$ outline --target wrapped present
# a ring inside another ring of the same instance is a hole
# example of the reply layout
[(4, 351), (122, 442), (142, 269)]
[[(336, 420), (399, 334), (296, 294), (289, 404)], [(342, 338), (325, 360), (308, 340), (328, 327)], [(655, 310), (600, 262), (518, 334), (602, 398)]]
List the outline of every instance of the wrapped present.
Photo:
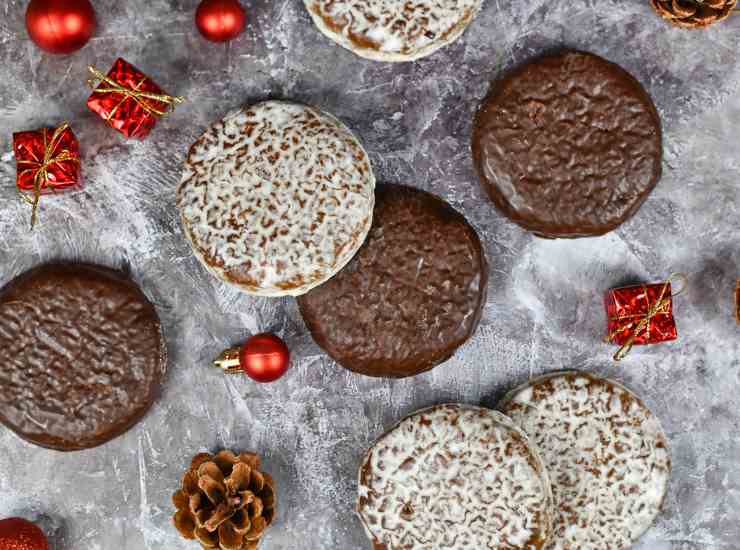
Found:
[(89, 69), (94, 78), (88, 81), (93, 91), (87, 102), (88, 107), (102, 118), (112, 127), (127, 137), (141, 139), (147, 136), (155, 125), (158, 118), (169, 113), (176, 105), (185, 99), (168, 95), (143, 73), (122, 58), (118, 58), (106, 76), (90, 65)]
[(13, 148), (17, 163), (17, 188), (24, 198), (33, 206), (32, 211), (31, 227), (35, 225), (40, 198), (44, 194), (55, 192), (81, 185), (79, 144), (69, 124), (65, 123), (56, 128), (43, 128), (38, 130), (13, 133)]
[[(681, 293), (686, 286), (686, 277), (682, 274), (673, 274), (663, 283), (630, 286), (609, 290), (604, 297), (608, 323), (608, 334), (605, 341), (622, 346), (613, 358), (618, 361), (625, 357), (634, 345), (643, 345), (674, 340), (678, 337), (673, 312), (673, 297)], [(684, 283), (682, 289), (677, 292), (673, 292), (671, 281), (679, 279)]]

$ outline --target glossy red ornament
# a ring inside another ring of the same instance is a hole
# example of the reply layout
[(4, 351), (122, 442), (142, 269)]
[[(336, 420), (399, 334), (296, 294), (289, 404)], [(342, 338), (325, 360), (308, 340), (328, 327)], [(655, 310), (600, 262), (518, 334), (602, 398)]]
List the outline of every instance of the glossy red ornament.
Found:
[(288, 348), (281, 338), (269, 333), (263, 333), (252, 336), (241, 348), (239, 357), (240, 365), (245, 374), (257, 382), (266, 383), (272, 382), (282, 377), (289, 368), (290, 358), (290, 353)]
[[(155, 125), (159, 117), (169, 114), (176, 104), (181, 103), (185, 98), (171, 96), (167, 94), (145, 74), (122, 58), (118, 58), (107, 75), (90, 66), (89, 70), (95, 78), (90, 81), (93, 91), (87, 102), (88, 107), (102, 118), (109, 125), (129, 138), (142, 139), (146, 137)], [(95, 85), (96, 80), (100, 83)]]
[(41, 195), (58, 192), (81, 185), (79, 142), (67, 122), (56, 128), (43, 128), (38, 130), (13, 133), (13, 149), (17, 164), (16, 184), (19, 191), (33, 205), (31, 226), (35, 225), (37, 210)]
[(214, 42), (225, 42), (238, 36), (244, 30), (246, 22), (246, 14), (238, 0), (203, 0), (197, 8), (195, 16), (195, 22), (198, 29), (205, 38)]
[(80, 49), (89, 41), (96, 27), (96, 19), (94, 10), (89, 0), (31, 0), (26, 11), (26, 27), (31, 39), (42, 49), (48, 52), (56, 54), (68, 54)]
[[(688, 279), (684, 273), (673, 273), (663, 283), (637, 285), (613, 289), (605, 293), (604, 300), (607, 315), (608, 333), (604, 341), (617, 344), (621, 346), (614, 356), (617, 361), (623, 359), (630, 351), (634, 345), (645, 345), (677, 339), (677, 333), (673, 310), (673, 299), (688, 288)], [(678, 280), (681, 284), (680, 290), (674, 291), (671, 282)]]
[[(605, 296), (605, 307), (607, 312), (608, 328), (611, 342), (622, 346), (630, 340), (633, 345), (644, 345), (677, 339), (677, 332), (672, 307), (672, 290), (670, 282), (654, 284), (641, 285), (612, 289)], [(653, 315), (649, 317), (649, 311), (655, 306), (660, 306)]]
[(77, 186), (80, 182), (80, 162), (79, 143), (71, 128), (66, 123), (56, 128), (42, 128), (37, 130), (17, 132), (13, 134), (13, 149), (17, 162), (17, 176), (16, 181), (18, 189), (23, 192), (29, 192), (35, 190), (39, 169), (43, 168), (45, 173), (39, 186), (40, 193), (48, 193), (57, 192), (67, 188)]
[(49, 546), (47, 538), (41, 529), (33, 523), (21, 518), (9, 518), (0, 520), (0, 550), (48, 550)]

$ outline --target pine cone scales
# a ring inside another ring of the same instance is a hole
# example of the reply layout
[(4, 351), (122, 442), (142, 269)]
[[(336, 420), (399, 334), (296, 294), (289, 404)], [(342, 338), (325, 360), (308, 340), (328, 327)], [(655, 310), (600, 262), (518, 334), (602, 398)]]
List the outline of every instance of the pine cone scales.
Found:
[(274, 480), (269, 475), (259, 470), (260, 458), (254, 453), (242, 453), (238, 456), (230, 451), (222, 451), (214, 456), (207, 453), (198, 454), (193, 458), (190, 468), (182, 478), (182, 488), (173, 495), (173, 502), (177, 510), (173, 518), (175, 526), (184, 538), (197, 540), (204, 549), (237, 550), (256, 550), (258, 542), (264, 531), (274, 520), (276, 501)]
[(705, 27), (722, 20), (728, 17), (736, 7), (737, 0), (650, 0), (657, 13), (677, 26), (687, 28), (696, 28)]

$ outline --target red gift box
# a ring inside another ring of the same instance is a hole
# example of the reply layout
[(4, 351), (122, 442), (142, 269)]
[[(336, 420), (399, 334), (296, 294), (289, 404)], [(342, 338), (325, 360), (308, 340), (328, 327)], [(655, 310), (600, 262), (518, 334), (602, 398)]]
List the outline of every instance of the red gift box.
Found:
[[(33, 205), (32, 218), (32, 228), (35, 224), (37, 208), (41, 195), (64, 190), (81, 184), (79, 144), (77, 139), (68, 124), (64, 123), (57, 128), (43, 128), (38, 130), (13, 133), (13, 148), (17, 163), (17, 176), (16, 181), (19, 192)], [(33, 199), (27, 197), (29, 193), (33, 195)]]
[[(147, 76), (122, 58), (118, 58), (106, 76), (92, 66), (88, 68), (95, 78), (89, 82), (94, 91), (87, 101), (88, 107), (102, 118), (112, 127), (127, 137), (141, 139), (147, 136), (155, 125), (158, 118), (166, 114), (178, 103), (182, 102), (183, 98), (169, 96)], [(101, 82), (95, 86), (96, 81)]]
[(676, 295), (672, 292), (671, 280), (679, 275), (674, 275), (662, 283), (624, 287), (610, 290), (605, 295), (604, 300), (607, 314), (608, 326), (607, 341), (622, 346), (615, 356), (617, 360), (623, 358), (629, 351), (633, 345), (643, 345), (674, 340), (678, 337), (672, 308), (673, 304), (672, 298)]

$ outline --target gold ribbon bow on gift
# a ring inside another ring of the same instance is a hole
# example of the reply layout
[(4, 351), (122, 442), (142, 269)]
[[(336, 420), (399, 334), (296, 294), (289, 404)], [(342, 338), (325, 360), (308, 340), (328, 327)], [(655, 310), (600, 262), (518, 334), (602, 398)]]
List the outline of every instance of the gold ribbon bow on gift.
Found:
[[(20, 172), (21, 176), (28, 172), (36, 171), (34, 178), (34, 198), (32, 199), (26, 196), (23, 189), (18, 186), (22, 197), (28, 202), (33, 205), (31, 223), (31, 229), (35, 226), (37, 215), (37, 211), (43, 189), (49, 186), (49, 167), (57, 162), (71, 161), (79, 164), (79, 160), (69, 149), (64, 149), (55, 154), (54, 153), (63, 132), (69, 128), (69, 124), (65, 122), (55, 129), (50, 140), (47, 137), (47, 129), (43, 127), (42, 132), (44, 143), (44, 156), (42, 160), (37, 159), (33, 160), (20, 160), (16, 163), (30, 165), (32, 166)], [(50, 189), (54, 190), (53, 185)]]
[[(618, 321), (626, 319), (632, 319), (607, 335), (603, 341), (610, 343), (614, 340), (617, 335), (626, 330), (632, 331), (628, 339), (620, 348), (613, 357), (615, 361), (620, 361), (630, 352), (634, 345), (635, 341), (642, 331), (645, 330), (649, 339), (650, 323), (653, 318), (659, 314), (666, 313), (665, 308), (671, 302), (672, 298), (684, 292), (688, 286), (688, 279), (686, 275), (682, 273), (672, 273), (665, 281), (658, 298), (654, 304), (650, 305), (647, 295), (647, 285), (642, 285), (649, 306), (647, 311), (643, 313), (634, 314), (609, 318), (610, 321)], [(668, 296), (665, 295), (673, 280), (678, 280), (683, 283), (679, 290)]]
[[(95, 77), (87, 81), (89, 86), (93, 89), (95, 93), (118, 93), (122, 95), (121, 99), (118, 103), (107, 115), (106, 120), (110, 121), (122, 104), (128, 99), (132, 99), (142, 107), (147, 113), (159, 116), (165, 116), (174, 109), (176, 105), (185, 101), (185, 98), (166, 94), (158, 94), (138, 89), (147, 81), (148, 77), (144, 76), (133, 89), (123, 86), (98, 70), (94, 66), (89, 66), (89, 71)], [(152, 106), (147, 100), (151, 100), (163, 103), (169, 106), (166, 111), (162, 111)], [(101, 87), (97, 82), (106, 83), (108, 87)]]

